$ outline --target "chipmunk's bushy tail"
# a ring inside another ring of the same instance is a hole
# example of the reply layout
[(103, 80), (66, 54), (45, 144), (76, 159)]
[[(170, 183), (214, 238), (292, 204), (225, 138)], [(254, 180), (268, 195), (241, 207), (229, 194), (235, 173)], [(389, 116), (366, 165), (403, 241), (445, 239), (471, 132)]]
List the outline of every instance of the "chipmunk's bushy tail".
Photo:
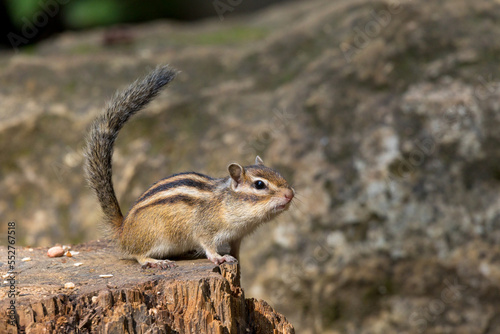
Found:
[(86, 158), (85, 167), (86, 178), (90, 186), (96, 194), (105, 216), (106, 222), (115, 230), (121, 227), (123, 219), (122, 213), (114, 191), (112, 180), (112, 156), (114, 143), (119, 131), (128, 120), (152, 100), (160, 91), (163, 87), (175, 78), (177, 72), (167, 66), (160, 66), (143, 79), (135, 82), (123, 91), (116, 94), (109, 103), (104, 113), (98, 117), (92, 124), (87, 139), (87, 145), (84, 153)]

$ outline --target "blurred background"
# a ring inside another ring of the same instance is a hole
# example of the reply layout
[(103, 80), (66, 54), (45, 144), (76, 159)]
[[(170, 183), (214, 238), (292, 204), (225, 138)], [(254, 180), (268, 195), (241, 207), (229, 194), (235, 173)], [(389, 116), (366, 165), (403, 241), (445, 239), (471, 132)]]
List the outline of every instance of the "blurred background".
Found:
[[(120, 24), (130, 24), (152, 20), (165, 19), (180, 21), (192, 21), (219, 16), (220, 12), (231, 13), (236, 4), (238, 10), (235, 15), (255, 11), (270, 5), (289, 0), (264, 0), (244, 1), (238, 0), (228, 1), (216, 1), (194, 0), (189, 1), (173, 0), (169, 1), (155, 0), (148, 1), (147, 5), (137, 0), (49, 0), (0, 0), (0, 13), (1, 45), (6, 48), (12, 46), (8, 34), (13, 32), (19, 34), (23, 28), (30, 19), (37, 27), (36, 20), (41, 22), (27, 44), (34, 44), (55, 34), (67, 30), (80, 30), (103, 26), (110, 26)], [(41, 11), (48, 14), (47, 23), (43, 17)]]
[(267, 164), (281, 171), (299, 193), (293, 208), (246, 239), (242, 247), (242, 283), (247, 295), (264, 299), (291, 321), (299, 333), (499, 333), (500, 310), (500, 1), (487, 0), (402, 1), (394, 0), (322, 0), (279, 2), (238, 0), (202, 1), (140, 1), (1, 0), (2, 48), (0, 55), (0, 244), (6, 244), (7, 221), (17, 222), (18, 244), (35, 247), (81, 242), (101, 238), (99, 205), (82, 178), (82, 152), (87, 127), (113, 93), (160, 64), (168, 63), (182, 72), (143, 114), (139, 114), (120, 132), (114, 156), (114, 185), (124, 213), (153, 181), (177, 172), (192, 170), (215, 176), (224, 176), (228, 161), (251, 165), (258, 153)]

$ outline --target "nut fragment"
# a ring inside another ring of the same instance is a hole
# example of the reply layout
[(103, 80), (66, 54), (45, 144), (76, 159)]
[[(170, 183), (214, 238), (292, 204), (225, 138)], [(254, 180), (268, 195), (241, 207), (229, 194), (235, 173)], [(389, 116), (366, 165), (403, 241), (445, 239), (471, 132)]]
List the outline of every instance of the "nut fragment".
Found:
[(58, 246), (53, 246), (55, 247), (51, 247), (47, 252), (47, 255), (50, 257), (59, 257), (63, 256), (65, 251), (64, 250), (62, 247)]
[(71, 289), (75, 288), (75, 284), (71, 282), (67, 282), (69, 283), (65, 283), (64, 287), (67, 289)]
[(99, 275), (99, 277), (104, 278), (110, 278), (114, 276), (111, 274), (105, 274), (103, 275)]

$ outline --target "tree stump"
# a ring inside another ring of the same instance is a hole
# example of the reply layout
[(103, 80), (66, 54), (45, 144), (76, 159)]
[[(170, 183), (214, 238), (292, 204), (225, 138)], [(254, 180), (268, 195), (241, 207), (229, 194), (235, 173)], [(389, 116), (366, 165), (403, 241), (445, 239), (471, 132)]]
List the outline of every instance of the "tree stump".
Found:
[[(0, 263), (0, 273), (4, 276), (0, 288), (0, 333), (239, 333), (294, 333), (293, 326), (280, 314), (276, 312), (264, 301), (245, 297), (239, 282), (240, 274), (237, 264), (214, 265), (206, 259), (177, 260), (178, 267), (166, 270), (144, 269), (135, 261), (120, 258), (119, 254), (108, 241), (95, 241), (71, 247), (72, 257), (48, 258), (46, 248), (28, 249), (16, 249), (15, 275), (6, 278), (9, 263)], [(0, 247), (1, 254), (7, 254), (7, 247)]]

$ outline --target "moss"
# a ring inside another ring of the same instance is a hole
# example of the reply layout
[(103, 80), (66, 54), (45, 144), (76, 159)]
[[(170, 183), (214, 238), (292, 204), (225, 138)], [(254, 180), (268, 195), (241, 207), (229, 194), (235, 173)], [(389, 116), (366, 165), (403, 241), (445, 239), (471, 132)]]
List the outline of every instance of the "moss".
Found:
[(238, 27), (234, 27), (230, 29), (212, 32), (204, 34), (198, 34), (189, 38), (189, 42), (200, 45), (215, 45), (238, 44), (242, 44), (254, 41), (262, 40), (270, 33), (269, 29), (258, 27), (249, 27), (242, 26)]
[(155, 40), (157, 38), (152, 37), (157, 45), (187, 47), (193, 47), (198, 45), (207, 46), (232, 45), (239, 45), (246, 44), (264, 39), (271, 33), (270, 29), (262, 27), (234, 26), (235, 27), (224, 29), (220, 29), (207, 32), (200, 32), (198, 29), (195, 33), (189, 32), (180, 33), (169, 36), (168, 40), (162, 39)]
[(26, 203), (26, 201), (23, 195), (19, 195), (17, 196), (16, 196), (14, 205), (16, 210), (20, 210), (24, 208)]
[(78, 44), (69, 51), (70, 54), (79, 55), (84, 55), (96, 53), (101, 49), (100, 47), (96, 45), (86, 44)]
[(28, 45), (20, 48), (21, 52), (25, 55), (36, 55), (37, 53), (37, 47), (34, 45)]
[(72, 94), (74, 94), (76, 92), (77, 82), (74, 80), (72, 80), (62, 87), (65, 91), (65, 93)]

